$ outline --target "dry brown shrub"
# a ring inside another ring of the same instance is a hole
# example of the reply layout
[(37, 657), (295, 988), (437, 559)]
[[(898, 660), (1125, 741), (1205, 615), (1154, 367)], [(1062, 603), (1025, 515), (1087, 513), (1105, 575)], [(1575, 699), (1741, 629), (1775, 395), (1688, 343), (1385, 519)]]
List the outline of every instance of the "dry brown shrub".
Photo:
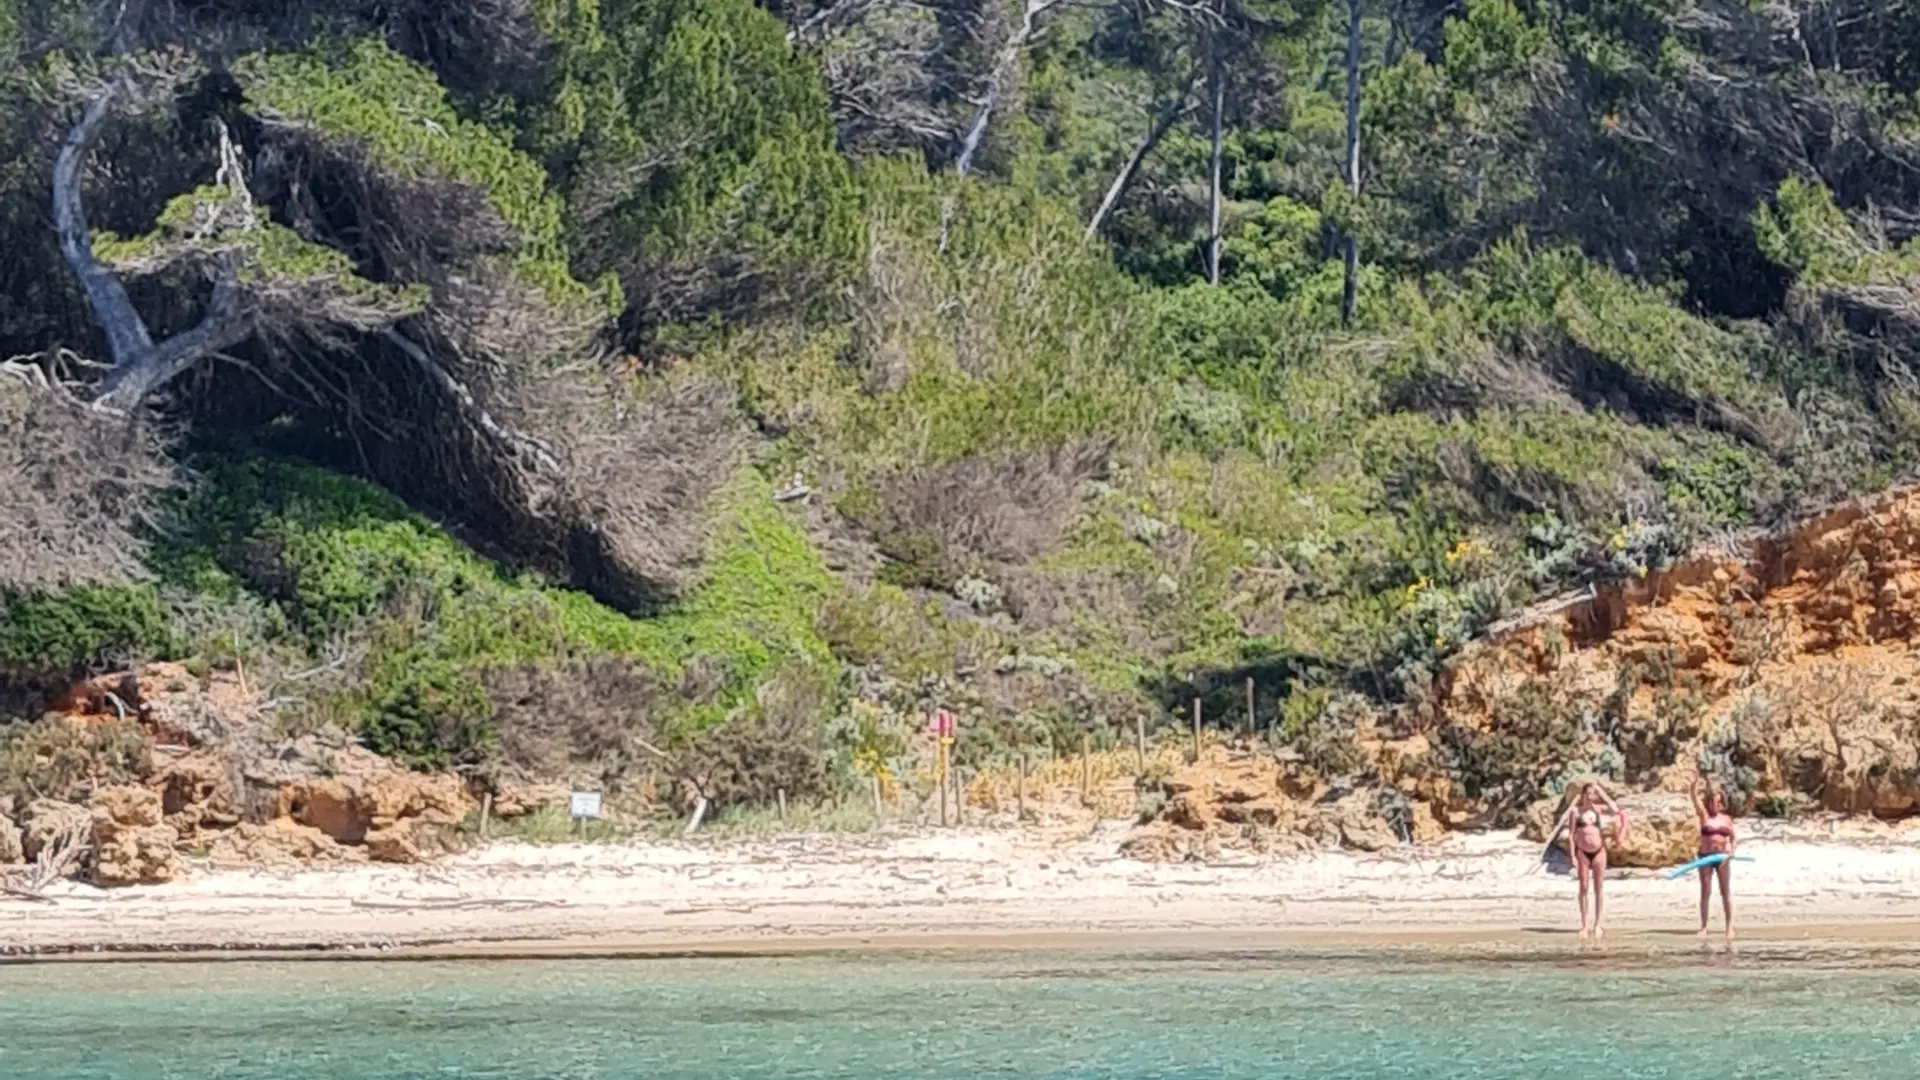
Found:
[(635, 400), (583, 377), (553, 379), (527, 386), (519, 395), (518, 411), (529, 427), (564, 449), (565, 479), (553, 496), (561, 505), (542, 509), (553, 530), (545, 541), (549, 559), (570, 568), (571, 576), (601, 599), (629, 611), (649, 610), (690, 582), (699, 566), (707, 535), (706, 502), (740, 466), (747, 441), (730, 388), (693, 380)]
[(1154, 598), (1148, 586), (1108, 567), (1066, 570), (1026, 568), (1005, 573), (1006, 610), (1028, 631), (1075, 634), (1085, 627), (1098, 627), (1102, 634), (1119, 638), (1129, 650), (1142, 655), (1153, 655), (1170, 644), (1155, 637), (1148, 612)]
[(682, 796), (703, 796), (718, 807), (771, 803), (782, 790), (791, 798), (810, 798), (826, 793), (828, 782), (825, 758), (819, 735), (819, 717), (827, 711), (833, 689), (814, 673), (788, 668), (760, 688), (757, 707), (695, 736), (678, 757), (678, 772), (690, 782)]
[(883, 484), (867, 522), (884, 552), (902, 566), (910, 580), (943, 587), (968, 574), (1024, 564), (1059, 547), (1080, 510), (1080, 486), (1101, 474), (1106, 462), (1106, 447), (1072, 442), (1046, 451), (964, 459), (931, 470), (904, 473)]
[(173, 484), (175, 474), (164, 453), (164, 441), (158, 431), (140, 418), (125, 418), (91, 410), (59, 387), (35, 385), (0, 372), (0, 589), (34, 590), (74, 583), (122, 580), (143, 576), (140, 527), (156, 496)]
[(136, 724), (129, 721), (81, 722), (57, 715), (39, 721), (0, 728), (0, 797), (12, 797), (19, 806), (41, 798), (72, 802), (84, 800), (95, 787), (119, 785), (144, 778), (152, 772), (151, 742)]
[(535, 781), (591, 780), (615, 792), (660, 767), (653, 714), (661, 690), (652, 678), (631, 662), (608, 657), (563, 664), (529, 664), (495, 670), (486, 678), (486, 690), (495, 708), (494, 721), (500, 741), (500, 758), (509, 770)]

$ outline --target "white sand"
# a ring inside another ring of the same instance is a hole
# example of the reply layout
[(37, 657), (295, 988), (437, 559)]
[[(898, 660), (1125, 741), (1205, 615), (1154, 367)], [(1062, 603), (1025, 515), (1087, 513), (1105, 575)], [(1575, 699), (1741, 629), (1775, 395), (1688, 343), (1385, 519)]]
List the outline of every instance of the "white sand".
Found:
[[(1212, 864), (1152, 865), (1115, 856), (1124, 828), (1110, 823), (1082, 837), (1050, 840), (1035, 834), (953, 830), (860, 839), (810, 837), (723, 846), (661, 844), (536, 846), (505, 843), (422, 867), (355, 866), (283, 872), (198, 870), (172, 885), (111, 890), (62, 883), (45, 904), (0, 896), (0, 955), (53, 951), (458, 946), (464, 950), (618, 952), (877, 945), (1017, 944), (1214, 939), (1246, 942), (1480, 940), (1571, 934), (1577, 925), (1572, 879), (1542, 867), (1539, 847), (1507, 833), (1457, 837), (1436, 848), (1377, 856), (1332, 851), (1271, 860), (1227, 858)], [(1733, 870), (1742, 936), (1859, 937), (1920, 943), (1920, 830), (1854, 826), (1836, 837), (1824, 830), (1743, 822), (1742, 852), (1756, 859)], [(1615, 938), (1691, 932), (1697, 919), (1697, 884), (1643, 873), (1607, 883), (1608, 917)]]

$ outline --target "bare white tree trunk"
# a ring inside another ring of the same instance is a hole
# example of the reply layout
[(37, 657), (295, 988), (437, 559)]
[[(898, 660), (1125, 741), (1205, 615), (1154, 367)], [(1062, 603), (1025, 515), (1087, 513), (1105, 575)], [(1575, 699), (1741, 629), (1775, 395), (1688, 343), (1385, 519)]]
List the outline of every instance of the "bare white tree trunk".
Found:
[[(1363, 0), (1348, 0), (1349, 22), (1346, 62), (1347, 76), (1346, 180), (1350, 193), (1358, 197), (1361, 185), (1360, 160), (1361, 48), (1361, 17)], [(1346, 231), (1344, 251), (1345, 269), (1341, 313), (1343, 326), (1351, 323), (1357, 302), (1358, 245), (1351, 225)]]
[(1210, 285), (1218, 286), (1220, 282), (1221, 233), (1222, 215), (1222, 148), (1225, 98), (1225, 75), (1221, 58), (1221, 49), (1217, 39), (1213, 45), (1212, 72), (1213, 104), (1211, 122), (1210, 225), (1208, 259), (1208, 273)]
[(1021, 54), (1037, 34), (1039, 16), (1064, 0), (1024, 0), (1021, 24), (1009, 37), (1003, 46), (990, 73), (986, 89), (962, 144), (962, 149), (955, 166), (957, 173), (964, 176), (969, 174), (976, 154), (983, 140), (1005, 84), (1011, 77)]
[[(102, 407), (125, 410), (135, 406), (155, 389), (180, 374), (202, 357), (232, 346), (249, 334), (230, 265), (216, 274), (212, 294), (199, 324), (157, 345), (117, 275), (95, 257), (84, 206), (83, 175), (89, 152), (112, 113), (123, 85), (115, 81), (102, 89), (87, 103), (80, 121), (70, 130), (56, 160), (53, 176), (53, 212), (63, 257), (79, 280), (93, 316), (107, 338), (112, 364), (103, 381), (95, 402)], [(222, 175), (244, 192), (244, 178), (237, 175), (237, 154), (223, 138)]]
[(409, 338), (398, 329), (389, 327), (381, 335), (411, 360), (422, 373), (457, 402), (473, 424), (488, 436), (531, 459), (539, 468), (551, 472), (559, 472), (560, 465), (554, 454), (553, 448), (533, 438), (503, 426), (479, 403), (468, 387), (456, 379), (420, 345)]
[(1190, 100), (1192, 86), (1191, 80), (1179, 97), (1158, 114), (1114, 178), (1086, 229), (1086, 237), (1091, 240), (1098, 234), (1107, 216), (1111, 213), (1147, 158), (1175, 123), (1195, 107)]
[(788, 45), (805, 45), (828, 36), (833, 29), (856, 23), (866, 14), (866, 10), (874, 4), (875, 0), (837, 0), (837, 2), (826, 5), (788, 31), (786, 38)]

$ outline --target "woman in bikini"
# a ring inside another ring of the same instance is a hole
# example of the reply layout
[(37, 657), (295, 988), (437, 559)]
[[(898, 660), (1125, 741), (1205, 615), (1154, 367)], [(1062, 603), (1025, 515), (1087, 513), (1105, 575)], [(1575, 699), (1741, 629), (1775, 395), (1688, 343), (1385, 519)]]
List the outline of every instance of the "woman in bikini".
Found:
[[(1581, 923), (1580, 936), (1583, 941), (1591, 935), (1596, 940), (1602, 937), (1603, 885), (1607, 864), (1606, 846), (1602, 831), (1603, 811), (1615, 817), (1615, 844), (1623, 843), (1628, 835), (1628, 819), (1597, 781), (1587, 781), (1582, 787), (1578, 798), (1570, 809), (1564, 825), (1567, 836), (1568, 850), (1578, 876)], [(1590, 889), (1593, 897), (1592, 922), (1588, 922), (1588, 897)]]
[(1699, 869), (1700, 887), (1700, 924), (1698, 935), (1704, 937), (1708, 931), (1711, 895), (1716, 877), (1719, 883), (1726, 937), (1733, 938), (1733, 913), (1730, 885), (1731, 864), (1737, 847), (1732, 816), (1726, 812), (1719, 790), (1709, 787), (1702, 796), (1703, 780), (1697, 773), (1689, 791), (1698, 818), (1700, 835), (1698, 851), (1701, 856), (1723, 854), (1728, 857), (1716, 865)]

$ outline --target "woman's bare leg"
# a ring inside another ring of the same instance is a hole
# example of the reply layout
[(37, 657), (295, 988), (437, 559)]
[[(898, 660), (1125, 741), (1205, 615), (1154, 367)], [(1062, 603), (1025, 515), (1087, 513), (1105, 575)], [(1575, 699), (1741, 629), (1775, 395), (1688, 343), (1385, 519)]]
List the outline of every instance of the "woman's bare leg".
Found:
[(1699, 928), (1696, 935), (1703, 937), (1707, 934), (1710, 908), (1710, 903), (1715, 867), (1704, 867), (1699, 872), (1700, 888), (1699, 911)]
[(1714, 869), (1717, 875), (1722, 903), (1726, 937), (1730, 938), (1734, 937), (1733, 920), (1733, 905), (1730, 888), (1731, 859), (1722, 862)]
[(1607, 866), (1607, 854), (1604, 846), (1590, 857), (1590, 870), (1594, 900), (1593, 938), (1598, 941), (1603, 935), (1602, 920), (1604, 897), (1604, 878)]
[(1580, 939), (1585, 940), (1589, 933), (1588, 908), (1589, 877), (1590, 873), (1589, 857), (1576, 849), (1574, 853), (1574, 859), (1578, 881), (1578, 899), (1580, 915)]

